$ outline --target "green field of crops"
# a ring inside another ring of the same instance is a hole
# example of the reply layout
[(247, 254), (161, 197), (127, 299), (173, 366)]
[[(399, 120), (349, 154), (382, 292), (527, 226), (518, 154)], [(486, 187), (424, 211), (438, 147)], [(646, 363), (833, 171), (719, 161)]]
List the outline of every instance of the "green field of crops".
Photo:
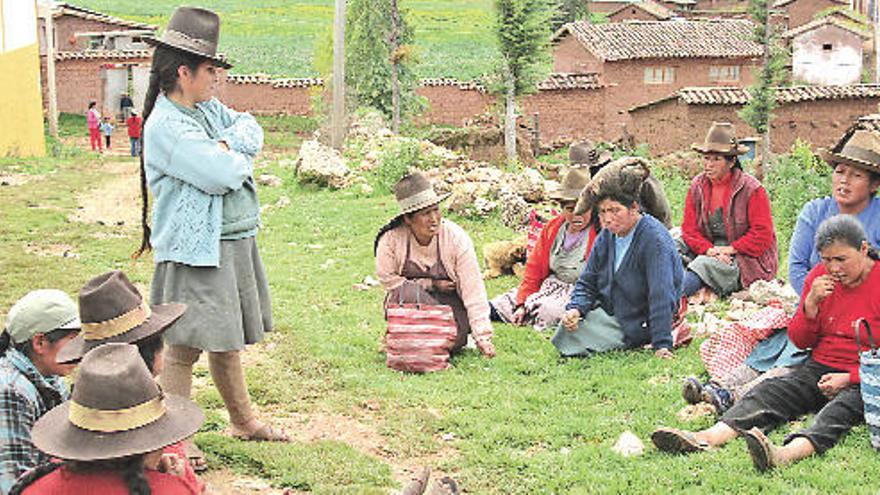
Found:
[[(199, 5), (216, 10), (222, 16), (221, 47), (237, 67), (232, 72), (241, 73), (257, 72), (290, 77), (303, 77), (320, 75), (313, 62), (316, 53), (329, 53), (334, 9), (332, 0), (262, 0), (258, 3), (235, 0), (201, 0)], [(492, 33), (493, 15), (491, 0), (401, 0), (402, 7), (409, 11), (409, 22), (415, 27), (418, 64), (416, 71), (421, 77), (451, 77), (471, 79), (489, 71), (496, 52), (495, 41)], [(130, 19), (164, 26), (174, 8), (182, 3), (178, 0), (76, 0), (74, 4)]]

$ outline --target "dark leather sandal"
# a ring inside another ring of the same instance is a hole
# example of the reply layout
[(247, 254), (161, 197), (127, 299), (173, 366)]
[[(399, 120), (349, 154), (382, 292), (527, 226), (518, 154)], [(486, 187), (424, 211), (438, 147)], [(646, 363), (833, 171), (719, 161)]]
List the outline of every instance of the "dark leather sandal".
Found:
[(709, 445), (705, 442), (699, 441), (692, 432), (670, 428), (659, 428), (652, 433), (651, 439), (657, 449), (667, 453), (678, 454), (701, 452), (709, 450)]
[(772, 454), (772, 446), (769, 440), (762, 431), (755, 427), (751, 429), (740, 433), (747, 444), (750, 456), (756, 469), (761, 472), (766, 472), (775, 467)]

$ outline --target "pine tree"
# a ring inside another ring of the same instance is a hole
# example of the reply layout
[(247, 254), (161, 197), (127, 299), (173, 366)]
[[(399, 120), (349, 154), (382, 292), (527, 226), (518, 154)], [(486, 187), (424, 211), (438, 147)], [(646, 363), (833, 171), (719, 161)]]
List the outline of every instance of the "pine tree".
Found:
[[(346, 39), (346, 84), (358, 106), (374, 107), (390, 118), (400, 112), (406, 113), (417, 108), (417, 100), (414, 92), (416, 81), (410, 67), (412, 59), (410, 47), (414, 37), (412, 28), (406, 23), (406, 11), (397, 8), (398, 0), (348, 0)], [(399, 85), (399, 112), (394, 111), (395, 85)]]
[(754, 41), (763, 46), (762, 63), (758, 76), (753, 86), (749, 88), (750, 102), (739, 112), (739, 116), (755, 130), (761, 138), (761, 161), (755, 164), (755, 176), (762, 181), (769, 161), (770, 147), (770, 125), (773, 110), (776, 104), (775, 95), (775, 88), (782, 80), (784, 73), (784, 56), (776, 41), (773, 29), (770, 23), (770, 13), (768, 0), (750, 0), (748, 12), (756, 25), (753, 36)]
[(555, 0), (556, 6), (556, 10), (553, 16), (552, 30), (555, 31), (565, 24), (584, 19), (587, 15), (587, 4), (586, 0)]
[(500, 51), (500, 70), (505, 106), (505, 118), (504, 127), (505, 149), (508, 162), (516, 162), (516, 98), (534, 91), (537, 83), (544, 77), (549, 59), (549, 30), (552, 11), (547, 0), (496, 0), (496, 30)]

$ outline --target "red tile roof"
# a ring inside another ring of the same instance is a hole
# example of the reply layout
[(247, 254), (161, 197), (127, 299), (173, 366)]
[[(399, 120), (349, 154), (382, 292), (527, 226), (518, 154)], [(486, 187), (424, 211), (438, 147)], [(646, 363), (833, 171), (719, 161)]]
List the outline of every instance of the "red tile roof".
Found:
[[(880, 98), (880, 84), (855, 84), (839, 86), (830, 85), (826, 86), (802, 86), (780, 87), (776, 88), (777, 103), (783, 104), (796, 103), (807, 101), (876, 98)], [(750, 95), (747, 88), (735, 87), (689, 87), (683, 88), (669, 96), (631, 108), (631, 112), (658, 104), (666, 101), (677, 100), (688, 105), (744, 105), (750, 101)]]
[(661, 58), (732, 58), (761, 56), (762, 46), (752, 40), (754, 24), (747, 20), (713, 19), (709, 20), (644, 21), (618, 23), (592, 24), (582, 21), (567, 24), (554, 34), (552, 40), (557, 41), (569, 34), (575, 36), (582, 46), (601, 60), (608, 61)]
[(606, 86), (599, 81), (599, 75), (596, 73), (552, 73), (543, 81), (537, 84), (538, 90), (561, 90), (584, 89), (597, 89)]
[(849, 32), (866, 40), (870, 39), (871, 35), (854, 22), (847, 22), (833, 15), (828, 15), (784, 32), (781, 37), (788, 38), (793, 38), (810, 31), (826, 26), (833, 26)]
[(323, 86), (324, 83), (322, 79), (318, 78), (273, 78), (265, 74), (227, 74), (226, 81), (232, 84), (263, 84), (278, 88), (285, 88)]
[(90, 60), (101, 59), (114, 60), (137, 59), (149, 59), (152, 55), (152, 49), (140, 49), (138, 50), (99, 50), (77, 51), (65, 51), (57, 52), (55, 58), (58, 61), (73, 60)]
[(55, 5), (53, 12), (53, 17), (59, 17), (68, 15), (80, 18), (118, 26), (156, 31), (158, 26), (123, 19), (93, 10), (65, 3), (60, 3)]
[(607, 14), (610, 17), (628, 8), (637, 8), (642, 10), (653, 17), (658, 20), (667, 20), (671, 18), (673, 14), (672, 10), (662, 5), (651, 0), (643, 0), (641, 1), (622, 6), (615, 10)]

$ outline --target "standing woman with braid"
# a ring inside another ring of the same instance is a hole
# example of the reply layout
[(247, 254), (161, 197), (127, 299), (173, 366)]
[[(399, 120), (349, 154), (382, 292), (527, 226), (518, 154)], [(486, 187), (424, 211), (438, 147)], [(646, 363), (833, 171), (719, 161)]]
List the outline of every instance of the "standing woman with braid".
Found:
[[(255, 240), (260, 221), (252, 161), (262, 148), (263, 131), (252, 116), (231, 110), (212, 96), (218, 67), (228, 69), (232, 66), (216, 54), (220, 18), (212, 11), (182, 6), (175, 11), (161, 39), (148, 39), (155, 48), (149, 86), (144, 105), (144, 128), (141, 167), (143, 239), (138, 255), (152, 248), (156, 265), (151, 288), (152, 304), (173, 302), (188, 304), (188, 310), (165, 335), (168, 347), (160, 380), (165, 391), (188, 398), (191, 394), (192, 368), (202, 352), (207, 351), (210, 373), (229, 413), (232, 436), (247, 440), (290, 441), (285, 432), (258, 420), (252, 409), (239, 355), (246, 345), (260, 342), (272, 326), (269, 286)], [(147, 183), (154, 198), (151, 230), (147, 221), (148, 202)], [(192, 461), (204, 461), (193, 445)]]

